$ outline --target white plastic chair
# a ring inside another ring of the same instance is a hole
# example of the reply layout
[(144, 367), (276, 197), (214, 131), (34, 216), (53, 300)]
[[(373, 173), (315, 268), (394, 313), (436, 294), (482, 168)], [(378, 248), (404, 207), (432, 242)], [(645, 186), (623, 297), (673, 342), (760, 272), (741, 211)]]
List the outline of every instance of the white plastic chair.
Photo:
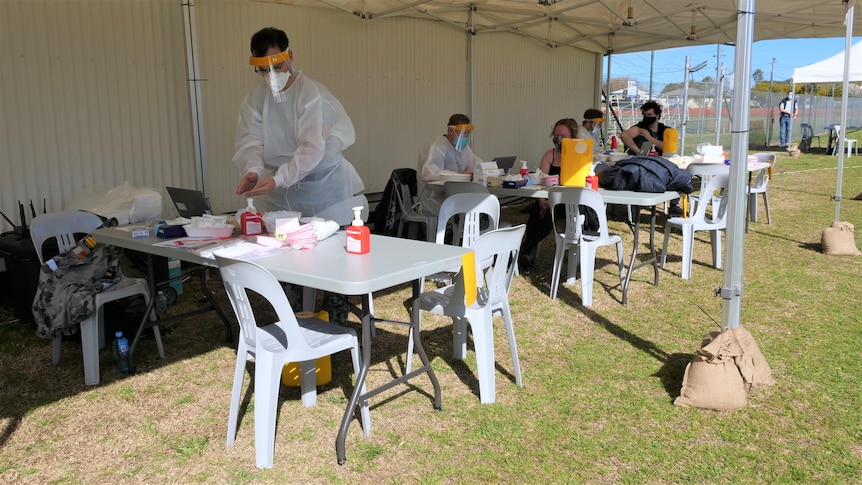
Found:
[[(463, 271), (458, 273), (453, 284), (419, 295), (413, 302), (412, 321), (416, 329), (421, 328), (421, 310), (453, 318), (453, 342), (454, 358), (463, 360), (466, 354), (467, 328), (468, 321), (472, 331), (476, 356), (481, 403), (495, 403), (495, 370), (493, 316), (496, 312), (503, 316), (508, 337), (516, 385), (523, 387), (516, 342), (508, 297), (520, 246), (526, 226), (522, 225), (490, 231), (478, 238), (472, 245), (475, 254), (478, 295), (476, 301), (470, 305), (466, 305)], [(413, 350), (413, 334), (410, 330), (406, 368), (410, 372)]]
[[(360, 373), (360, 355), (359, 342), (354, 330), (313, 318), (297, 319), (281, 286), (273, 275), (255, 263), (228, 259), (215, 255), (226, 291), (240, 326), (240, 333), (231, 398), (227, 438), (227, 446), (232, 446), (235, 440), (240, 398), (247, 361), (254, 360), (254, 389), (255, 401), (254, 412), (256, 464), (260, 468), (272, 468), (277, 409), (282, 369), (287, 362), (300, 362), (300, 381), (303, 405), (310, 406), (316, 402), (315, 359), (350, 349), (354, 372)], [(249, 289), (269, 301), (276, 314), (277, 322), (258, 327), (248, 293)], [(361, 403), (361, 422), (366, 437), (370, 432), (370, 420), (367, 402)]]
[[(119, 282), (99, 293), (94, 294), (94, 314), (80, 323), (85, 384), (96, 385), (100, 382), (99, 349), (105, 346), (104, 323), (102, 317), (104, 304), (135, 295), (141, 295), (148, 305), (150, 297), (149, 286), (145, 279), (127, 277), (123, 276)], [(95, 214), (79, 211), (65, 211), (40, 215), (33, 219), (30, 230), (31, 237), (40, 263), (44, 263), (43, 246), (47, 240), (55, 238), (61, 255), (76, 245), (75, 235), (87, 235), (103, 225), (102, 220)], [(61, 335), (53, 338), (53, 350), (52, 363), (58, 366), (60, 358)], [(159, 328), (156, 324), (153, 330), (160, 358), (164, 359), (164, 351)], [(150, 319), (156, 321), (155, 312), (151, 310)]]
[(490, 220), (490, 230), (498, 228), (500, 216), (500, 207), (499, 200), (494, 196), (487, 193), (472, 193), (465, 192), (454, 194), (446, 198), (441, 206), (437, 222), (435, 240), (436, 244), (444, 244), (446, 230), (448, 221), (456, 216), (461, 216), (458, 223), (453, 229), (453, 244), (468, 248), (479, 237), (482, 230), (480, 223), (483, 215)]
[[(759, 162), (770, 163), (769, 167), (758, 171), (754, 177), (754, 183), (748, 186), (748, 194), (749, 216), (749, 221), (757, 222), (757, 194), (762, 194), (767, 218), (767, 224), (771, 224), (767, 192), (768, 184), (772, 176), (772, 170), (774, 167), (776, 159), (776, 154), (764, 152), (754, 154), (757, 158)], [(745, 223), (747, 228), (748, 221)]]
[[(621, 235), (609, 233), (604, 201), (599, 193), (590, 189), (571, 187), (553, 187), (548, 190), (549, 209), (553, 215), (555, 206), (565, 204), (565, 231), (561, 232), (557, 230), (557, 221), (552, 217), (556, 247), (550, 290), (550, 298), (555, 300), (560, 281), (560, 275), (566, 251), (571, 250), (568, 259), (568, 279), (574, 279), (580, 264), (582, 291), (582, 304), (589, 307), (592, 303), (592, 292), (596, 251), (599, 246), (616, 245), (621, 287), (625, 274)], [(589, 207), (597, 214), (599, 222), (598, 232), (587, 232), (583, 230), (584, 215), (580, 213), (579, 205)]]
[[(494, 196), (487, 193), (478, 192), (474, 193), (464, 192), (447, 197), (441, 205), (437, 221), (435, 240), (436, 244), (444, 244), (448, 224), (454, 218), (458, 219), (452, 223), (452, 244), (464, 247), (470, 247), (480, 236), (483, 231), (480, 224), (484, 216), (490, 225), (485, 231), (499, 228), (500, 210), (499, 200)], [(447, 282), (451, 281), (450, 275), (456, 272), (461, 268), (453, 268), (449, 271), (432, 275), (432, 280)], [(424, 278), (420, 282), (420, 288), (424, 288)]]
[[(690, 163), (685, 170), (692, 174), (692, 177), (700, 177), (700, 188), (705, 188), (708, 184), (710, 179), (714, 176), (720, 174), (729, 174), (729, 166), (722, 163)], [(699, 198), (699, 194), (688, 194), (689, 204), (689, 216), (693, 215)]]
[[(693, 254), (694, 238), (695, 231), (704, 230), (709, 231), (713, 255), (713, 264), (716, 269), (721, 269), (721, 238), (720, 231), (726, 229), (727, 209), (727, 193), (729, 174), (719, 174), (712, 177), (706, 187), (701, 190), (701, 196), (696, 205), (694, 213), (690, 218), (673, 217), (667, 220), (665, 225), (663, 246), (661, 256), (661, 267), (665, 268), (669, 235), (674, 227), (681, 229), (683, 246), (681, 279), (690, 279)], [(707, 216), (706, 209), (712, 203), (713, 207), (711, 217)], [(720, 195), (716, 198), (709, 195), (720, 191)]]
[(833, 125), (836, 135), (835, 145), (833, 148), (832, 155), (837, 155), (839, 150), (846, 146), (847, 153), (846, 156), (850, 158), (852, 149), (858, 156), (858, 144), (856, 139), (847, 139), (842, 132), (842, 129), (840, 125)]
[(355, 207), (363, 207), (360, 216), (363, 221), (368, 221), (369, 209), (368, 199), (365, 195), (359, 194), (331, 206), (323, 210), (316, 214), (317, 217), (327, 220), (331, 220), (339, 224), (339, 226), (349, 226), (354, 218), (354, 213), (352, 209)]

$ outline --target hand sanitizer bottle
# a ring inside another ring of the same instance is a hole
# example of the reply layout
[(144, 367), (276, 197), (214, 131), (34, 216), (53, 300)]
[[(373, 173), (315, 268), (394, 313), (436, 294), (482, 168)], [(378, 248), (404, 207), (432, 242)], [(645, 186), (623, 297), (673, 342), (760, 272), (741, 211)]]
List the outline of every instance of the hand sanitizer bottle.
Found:
[(598, 191), (598, 178), (595, 172), (595, 164), (592, 164), (590, 170), (590, 172), (585, 181), (585, 187), (594, 191)]
[(346, 250), (351, 253), (358, 254), (364, 254), (369, 252), (370, 248), (370, 231), (368, 227), (364, 225), (360, 215), (362, 206), (351, 209), (354, 211), (355, 217), (351, 225), (346, 230)]
[(255, 209), (252, 198), (247, 198), (247, 210), (240, 215), (240, 222), (242, 234), (248, 236), (261, 234), (263, 231), (263, 224), (262, 215)]
[(529, 169), (526, 161), (521, 161), (521, 166), (519, 172), (522, 177), (524, 177), (529, 173)]

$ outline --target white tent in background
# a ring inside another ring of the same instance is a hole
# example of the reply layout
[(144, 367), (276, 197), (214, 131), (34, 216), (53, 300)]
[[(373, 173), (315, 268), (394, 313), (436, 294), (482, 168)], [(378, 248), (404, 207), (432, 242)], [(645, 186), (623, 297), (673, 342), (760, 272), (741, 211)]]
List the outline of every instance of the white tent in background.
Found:
[[(838, 83), (843, 81), (844, 77), (845, 52), (843, 51), (828, 58), (809, 65), (794, 69), (792, 77), (794, 84), (829, 83)], [(851, 63), (848, 73), (850, 81), (862, 81), (862, 62)], [(862, 40), (851, 47), (850, 54), (850, 59), (862, 60)]]

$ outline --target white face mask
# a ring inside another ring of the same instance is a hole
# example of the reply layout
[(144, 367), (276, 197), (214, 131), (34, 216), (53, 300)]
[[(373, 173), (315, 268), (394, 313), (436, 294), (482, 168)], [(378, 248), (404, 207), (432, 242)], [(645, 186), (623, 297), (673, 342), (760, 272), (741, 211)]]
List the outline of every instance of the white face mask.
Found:
[(272, 72), (264, 78), (264, 82), (269, 86), (272, 93), (277, 102), (283, 101), (285, 97), (283, 91), (290, 79), (292, 73), (288, 72)]

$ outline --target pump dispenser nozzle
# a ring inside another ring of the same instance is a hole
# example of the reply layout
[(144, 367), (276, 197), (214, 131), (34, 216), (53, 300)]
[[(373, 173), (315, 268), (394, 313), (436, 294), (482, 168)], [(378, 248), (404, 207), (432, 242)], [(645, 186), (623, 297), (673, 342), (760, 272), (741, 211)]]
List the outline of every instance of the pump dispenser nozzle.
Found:
[(355, 226), (363, 226), (364, 224), (361, 218), (361, 212), (363, 208), (362, 206), (358, 206), (360, 207), (355, 207), (351, 209), (354, 211), (354, 220), (352, 221), (352, 225)]

